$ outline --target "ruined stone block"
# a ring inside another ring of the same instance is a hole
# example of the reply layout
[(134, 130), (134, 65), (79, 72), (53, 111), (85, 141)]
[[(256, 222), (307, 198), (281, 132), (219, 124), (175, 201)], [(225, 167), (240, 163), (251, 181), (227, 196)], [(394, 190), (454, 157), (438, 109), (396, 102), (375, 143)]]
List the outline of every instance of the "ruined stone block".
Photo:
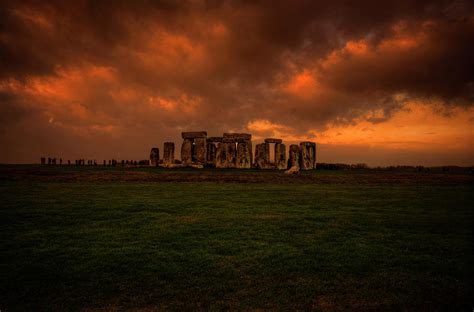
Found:
[(195, 162), (199, 164), (205, 164), (206, 162), (207, 148), (206, 142), (206, 138), (196, 138), (194, 139), (193, 150), (193, 162)]
[(216, 155), (217, 149), (216, 144), (212, 143), (214, 142), (209, 142), (209, 139), (207, 142), (207, 149), (206, 160), (206, 164), (211, 167), (215, 167), (216, 163)]
[(150, 165), (154, 167), (157, 167), (159, 162), (160, 157), (159, 154), (159, 148), (155, 147), (151, 149), (150, 156)]
[(207, 132), (205, 131), (196, 131), (194, 132), (182, 132), (182, 138), (185, 139), (203, 138), (206, 138), (207, 136)]
[(236, 168), (246, 169), (251, 168), (252, 164), (252, 147), (251, 142), (252, 141), (248, 140), (247, 141), (241, 142), (237, 144), (236, 163)]
[(277, 169), (282, 170), (286, 169), (287, 168), (286, 155), (286, 148), (285, 144), (280, 143), (276, 143), (275, 146), (275, 165)]
[(300, 148), (298, 145), (294, 144), (292, 144), (291, 146), (290, 144), (289, 151), (288, 168), (296, 167), (299, 168), (300, 164)]
[(300, 145), (300, 168), (303, 170), (308, 170), (315, 169), (316, 161), (316, 144), (313, 142), (301, 142)]
[(174, 163), (174, 151), (175, 147), (174, 142), (166, 142), (164, 143), (164, 147), (163, 164), (166, 166)]
[(216, 155), (216, 168), (235, 168), (236, 164), (236, 147), (235, 143), (227, 143), (221, 142), (223, 143), (219, 143), (217, 148)]
[(263, 141), (266, 143), (282, 143), (282, 140), (281, 139), (271, 138), (267, 138)]
[(183, 164), (188, 164), (192, 163), (192, 157), (193, 143), (193, 139), (184, 139), (181, 149), (181, 160)]
[(270, 162), (270, 147), (268, 143), (262, 143), (256, 145), (255, 156), (255, 164), (257, 168), (262, 169), (268, 169), (272, 168), (272, 166)]

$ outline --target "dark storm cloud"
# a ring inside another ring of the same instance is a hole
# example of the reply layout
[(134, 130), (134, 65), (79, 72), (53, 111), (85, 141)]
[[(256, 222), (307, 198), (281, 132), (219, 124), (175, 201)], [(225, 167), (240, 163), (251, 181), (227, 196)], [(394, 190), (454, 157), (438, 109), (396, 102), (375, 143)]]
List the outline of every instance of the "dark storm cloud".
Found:
[[(403, 100), (438, 101), (449, 107), (457, 106), (468, 107), (473, 105), (473, 71), (474, 13), (470, 1), (257, 1), (5, 1), (0, 4), (0, 85), (2, 109), (10, 123), (31, 120), (31, 130), (55, 127), (72, 136), (104, 131), (113, 135), (140, 137), (139, 133), (156, 131), (155, 140), (164, 140), (187, 128), (205, 128), (214, 133), (230, 130), (245, 130), (249, 123), (256, 120), (267, 120), (301, 134), (313, 129), (322, 129), (332, 122), (349, 123), (362, 115), (372, 122), (383, 122), (404, 105)], [(150, 139), (140, 138), (137, 144), (150, 144)], [(3, 137), (14, 136), (7, 131)], [(370, 115), (377, 110), (383, 114)]]

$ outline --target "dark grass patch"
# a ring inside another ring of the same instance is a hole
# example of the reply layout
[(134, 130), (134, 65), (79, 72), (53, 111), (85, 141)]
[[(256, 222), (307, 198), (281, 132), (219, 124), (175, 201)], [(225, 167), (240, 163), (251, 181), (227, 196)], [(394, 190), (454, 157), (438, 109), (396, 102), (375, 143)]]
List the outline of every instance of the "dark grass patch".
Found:
[[(100, 176), (102, 171), (84, 170), (80, 179), (58, 182), (64, 173), (60, 169), (48, 183), (36, 178), (9, 178), (0, 183), (0, 307), (1, 311), (30, 310), (137, 309), (209, 310), (233, 309), (412, 310), (472, 310), (473, 225), (473, 187), (468, 173), (464, 180), (444, 174), (446, 181), (413, 177), (427, 183), (374, 183), (386, 179), (381, 172), (365, 172), (364, 183), (355, 182), (359, 173), (349, 172), (304, 174), (313, 177), (328, 176), (334, 183), (222, 183), (214, 182), (198, 183), (130, 181), (126, 178), (109, 181), (89, 179), (87, 175)], [(270, 182), (277, 172), (250, 173)], [(216, 173), (241, 179), (240, 172)], [(135, 170), (119, 171), (119, 175), (135, 175)], [(149, 170), (137, 171), (141, 174), (161, 174)], [(179, 176), (184, 180), (186, 172), (172, 173)], [(73, 170), (65, 174), (78, 174)]]

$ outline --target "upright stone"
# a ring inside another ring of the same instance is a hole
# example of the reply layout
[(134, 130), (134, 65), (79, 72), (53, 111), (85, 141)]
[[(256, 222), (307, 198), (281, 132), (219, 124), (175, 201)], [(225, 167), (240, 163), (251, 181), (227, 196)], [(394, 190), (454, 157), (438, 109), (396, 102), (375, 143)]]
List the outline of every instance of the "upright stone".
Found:
[(182, 163), (186, 165), (192, 163), (192, 155), (193, 143), (193, 139), (184, 139), (182, 144), (181, 151), (181, 159)]
[(244, 142), (239, 142), (237, 145), (236, 166), (236, 168), (244, 168), (246, 169), (251, 168), (252, 162), (252, 150), (251, 141), (248, 140)]
[(226, 161), (227, 167), (228, 168), (236, 168), (236, 144), (234, 143), (224, 143), (222, 144), (226, 144), (226, 148), (227, 150), (226, 155), (227, 163)]
[(207, 166), (214, 167), (216, 166), (216, 155), (217, 149), (215, 143), (214, 143), (211, 141), (210, 143), (208, 139), (207, 146), (206, 162)]
[(166, 142), (165, 141), (164, 146), (163, 165), (168, 166), (174, 163), (174, 151), (175, 147), (174, 142)]
[(205, 164), (206, 162), (207, 149), (206, 142), (206, 138), (195, 138), (194, 140), (193, 157), (193, 161), (194, 161), (199, 164)]
[(262, 143), (256, 145), (255, 158), (255, 163), (257, 168), (262, 169), (269, 169), (272, 167), (270, 161), (270, 148), (269, 143)]
[(159, 163), (160, 156), (159, 155), (159, 148), (155, 147), (151, 149), (150, 156), (150, 165), (154, 167), (157, 167)]
[(286, 148), (285, 144), (280, 143), (276, 143), (275, 146), (275, 165), (277, 169), (282, 170), (286, 169), (287, 168), (286, 157)]
[(236, 164), (236, 148), (235, 143), (228, 143), (222, 142), (218, 144), (218, 145), (216, 153), (216, 168), (235, 168)]
[(290, 144), (289, 150), (288, 169), (295, 167), (299, 168), (300, 166), (299, 155), (300, 157), (300, 149), (298, 145), (294, 144), (292, 144), (291, 146)]
[(300, 168), (304, 170), (308, 170), (315, 169), (316, 159), (316, 144), (313, 142), (301, 142), (300, 145)]

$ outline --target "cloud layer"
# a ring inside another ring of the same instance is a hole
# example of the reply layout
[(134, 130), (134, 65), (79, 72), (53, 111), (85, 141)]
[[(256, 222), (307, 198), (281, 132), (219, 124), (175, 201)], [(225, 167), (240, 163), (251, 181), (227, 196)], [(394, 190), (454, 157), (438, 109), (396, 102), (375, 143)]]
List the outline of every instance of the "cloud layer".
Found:
[[(41, 155), (60, 154), (67, 158), (145, 158), (150, 147), (171, 139), (179, 143), (179, 133), (184, 130), (204, 130), (217, 135), (225, 131), (252, 131), (259, 137), (278, 134), (287, 140), (309, 139), (324, 141), (328, 144), (341, 142), (340, 138), (326, 139), (333, 130), (363, 123), (376, 124), (393, 122), (393, 116), (414, 103), (424, 106), (456, 124), (459, 120), (472, 125), (474, 99), (474, 12), (470, 1), (430, 1), (359, 1), (356, 6), (352, 1), (218, 1), (135, 1), (131, 3), (112, 1), (6, 1), (0, 8), (0, 140), (7, 152), (0, 156), (0, 162), (33, 161)], [(470, 146), (452, 153), (472, 154)], [(352, 144), (349, 135), (343, 144)], [(449, 147), (451, 142), (439, 140)]]

